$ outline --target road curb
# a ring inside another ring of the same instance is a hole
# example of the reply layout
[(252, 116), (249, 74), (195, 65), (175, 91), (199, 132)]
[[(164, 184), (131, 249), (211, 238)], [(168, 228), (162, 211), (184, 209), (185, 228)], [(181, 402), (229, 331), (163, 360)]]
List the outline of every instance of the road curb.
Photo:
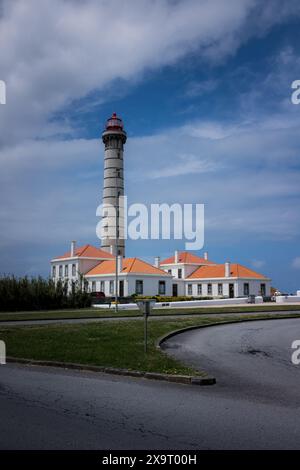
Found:
[(203, 386), (204, 385), (212, 385), (216, 383), (215, 377), (206, 377), (183, 375), (164, 374), (162, 373), (137, 371), (118, 368), (99, 366), (71, 363), (67, 363), (58, 361), (38, 360), (34, 360), (22, 358), (7, 357), (6, 360), (10, 363), (15, 363), (41, 366), (56, 367), (74, 370), (98, 372), (115, 375), (128, 376), (153, 380), (157, 380), (183, 384)]

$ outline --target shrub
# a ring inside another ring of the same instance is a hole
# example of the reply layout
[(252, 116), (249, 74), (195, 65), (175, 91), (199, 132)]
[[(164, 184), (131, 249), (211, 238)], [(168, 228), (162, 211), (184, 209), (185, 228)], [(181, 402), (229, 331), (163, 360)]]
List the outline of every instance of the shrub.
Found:
[(12, 311), (46, 310), (68, 308), (83, 308), (91, 306), (90, 294), (84, 291), (79, 283), (72, 283), (71, 290), (68, 292), (68, 285), (67, 281), (59, 281), (55, 283), (52, 279), (45, 279), (41, 277), (34, 278), (30, 278), (26, 276), (22, 278), (17, 278), (13, 276), (2, 276), (0, 279), (0, 311), (5, 312)]

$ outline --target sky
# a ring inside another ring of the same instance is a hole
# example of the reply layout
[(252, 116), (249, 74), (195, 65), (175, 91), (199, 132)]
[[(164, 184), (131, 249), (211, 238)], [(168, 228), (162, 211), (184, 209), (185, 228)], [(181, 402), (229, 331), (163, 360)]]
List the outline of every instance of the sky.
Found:
[[(0, 79), (6, 82), (6, 104), (0, 107), (0, 273), (49, 276), (49, 260), (65, 252), (74, 238), (79, 245), (89, 243), (100, 246), (96, 234), (96, 209), (101, 201), (103, 170), (103, 147), (101, 135), (107, 118), (115, 111), (123, 118), (128, 138), (125, 148), (125, 185), (129, 203), (201, 203), (205, 205), (205, 243), (203, 249), (214, 262), (238, 262), (270, 277), (274, 286), (285, 292), (300, 290), (300, 106), (291, 103), (292, 81), (300, 79), (300, 4), (297, 0), (27, 0), (0, 0)], [(184, 240), (127, 240), (126, 255), (153, 261), (155, 256), (168, 257), (175, 249), (184, 249)]]

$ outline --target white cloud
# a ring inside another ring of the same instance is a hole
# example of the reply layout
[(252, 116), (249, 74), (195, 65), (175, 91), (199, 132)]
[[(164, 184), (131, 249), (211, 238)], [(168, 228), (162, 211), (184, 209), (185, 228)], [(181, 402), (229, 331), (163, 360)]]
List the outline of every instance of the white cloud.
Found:
[(265, 266), (265, 261), (261, 260), (254, 259), (251, 263), (254, 268), (259, 269)]
[(210, 172), (215, 170), (214, 163), (208, 159), (201, 159), (201, 157), (191, 154), (181, 154), (176, 156), (175, 157), (175, 162), (169, 163), (168, 166), (157, 169), (149, 172), (148, 177), (153, 179), (169, 177), (177, 176), (181, 176), (191, 174), (205, 173)]
[(292, 262), (292, 267), (296, 269), (300, 269), (300, 257), (296, 257)]
[[(7, 105), (0, 110), (1, 144), (49, 134), (58, 130), (48, 128), (49, 118), (63, 107), (95, 90), (103, 90), (116, 79), (137, 81), (146, 70), (171, 64), (191, 52), (203, 57), (224, 58), (233, 53), (250, 34), (254, 35), (300, 10), (293, 0), (281, 10), (281, 15), (277, 15), (276, 9), (269, 6), (275, 2), (251, 0), (189, 0), (182, 1), (152, 0), (140, 0), (99, 2), (95, 0), (76, 1), (50, 0), (2, 0), (0, 22), (0, 61), (2, 78), (7, 82)], [(60, 133), (71, 131), (67, 129), (59, 129)], [(257, 10), (260, 14), (257, 22)]]

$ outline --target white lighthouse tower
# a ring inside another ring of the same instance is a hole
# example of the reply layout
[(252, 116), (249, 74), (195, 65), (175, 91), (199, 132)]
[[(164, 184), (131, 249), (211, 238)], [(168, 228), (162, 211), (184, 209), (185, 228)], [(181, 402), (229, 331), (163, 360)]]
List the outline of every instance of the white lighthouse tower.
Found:
[(123, 126), (122, 120), (115, 113), (107, 120), (105, 129), (102, 135), (102, 139), (105, 146), (104, 157), (104, 172), (103, 195), (103, 211), (102, 224), (103, 230), (101, 246), (103, 250), (110, 252), (111, 254), (125, 256), (125, 241), (123, 235), (124, 221), (122, 211), (120, 211), (120, 205), (119, 198), (124, 195), (123, 151), (127, 136)]

